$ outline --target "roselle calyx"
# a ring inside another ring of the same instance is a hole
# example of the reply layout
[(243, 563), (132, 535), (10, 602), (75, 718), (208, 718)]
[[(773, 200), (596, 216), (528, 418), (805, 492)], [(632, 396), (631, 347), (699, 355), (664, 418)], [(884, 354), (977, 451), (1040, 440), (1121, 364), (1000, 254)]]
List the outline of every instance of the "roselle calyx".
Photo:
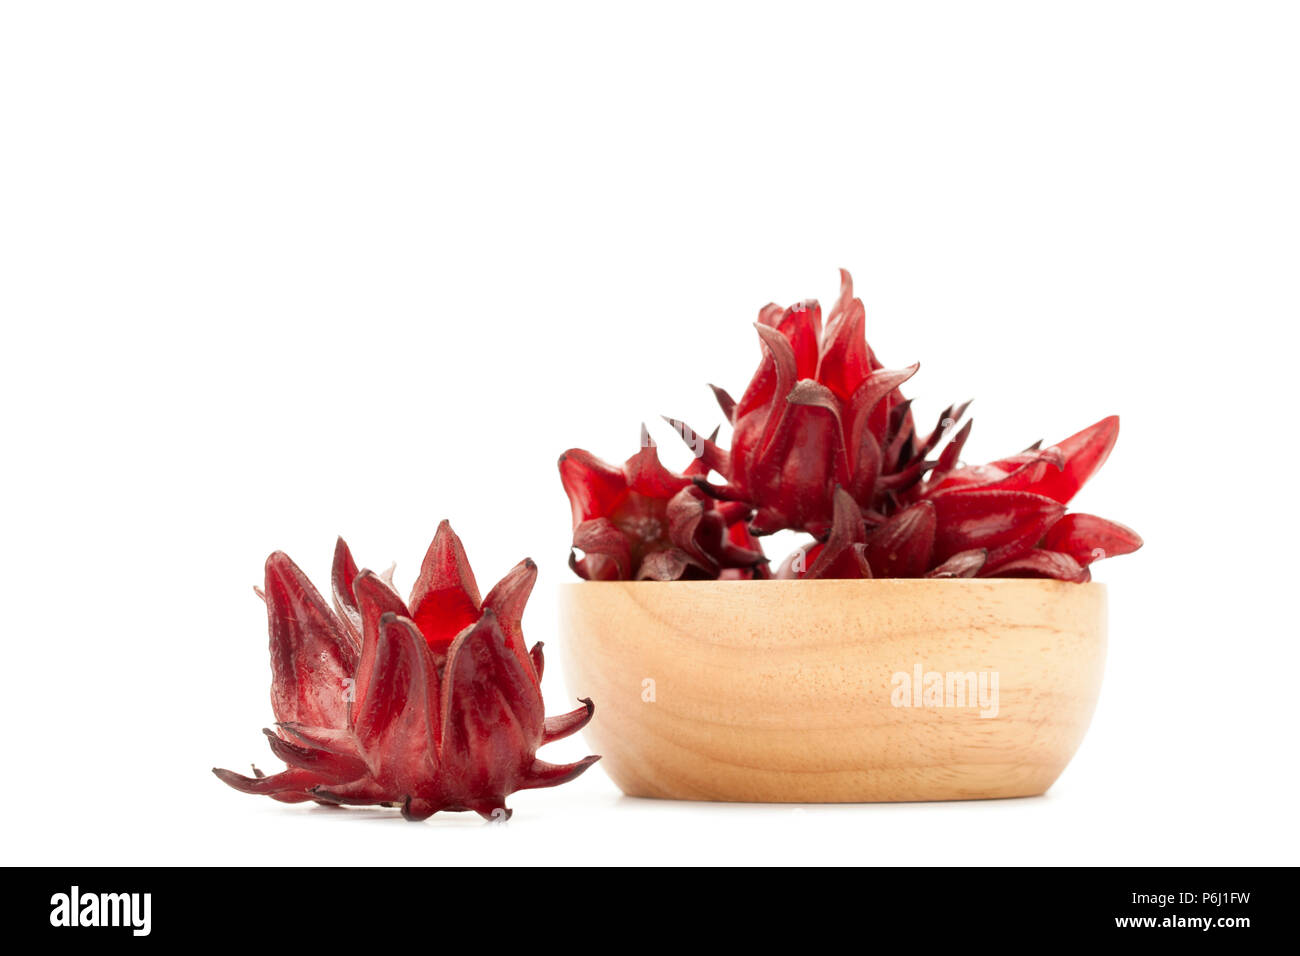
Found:
[[(760, 366), (738, 403), (716, 385), (713, 391), (734, 432), (729, 451), (705, 451), (727, 483), (713, 492), (722, 499), (748, 502), (757, 510), (749, 528), (759, 536), (781, 530), (806, 531), (821, 539), (830, 531), (835, 487), (843, 487), (861, 504), (886, 499), (912, 483), (923, 473), (925, 457), (945, 434), (941, 423), (923, 442), (916, 434), (909, 403), (898, 388), (916, 373), (918, 365), (900, 369), (884, 369), (865, 339), (865, 306), (853, 294), (851, 276), (842, 270), (842, 291), (823, 328), (820, 305), (812, 299), (784, 309), (772, 304), (761, 310), (755, 327), (764, 353)], [(942, 418), (960, 417), (962, 409), (949, 409)]]
[(766, 560), (745, 525), (753, 510), (745, 503), (720, 501), (697, 486), (695, 479), (708, 472), (702, 459), (697, 459), (682, 473), (675, 473), (662, 466), (655, 445), (642, 427), (642, 448), (618, 468), (581, 449), (569, 449), (559, 460), (560, 479), (572, 505), (573, 543), (569, 566), (586, 580), (668, 580), (766, 576)]
[(481, 599), (461, 542), (445, 520), (439, 527), (407, 602), (383, 576), (357, 567), (344, 540), (337, 542), (332, 573), (333, 609), (289, 557), (278, 551), (267, 559), (263, 594), (268, 614), (275, 730), (264, 730), (273, 753), (289, 766), (282, 773), (249, 777), (214, 767), (218, 779), (243, 792), (266, 795), (283, 802), (398, 806), (408, 820), (422, 820), (439, 811), (473, 811), (496, 821), (511, 816), (504, 799), (514, 791), (560, 785), (582, 774), (598, 757), (556, 766), (535, 757), (538, 747), (580, 731), (595, 713), (590, 699), (570, 713), (546, 719), (540, 689), (544, 660), (541, 642), (527, 649), (521, 629), (521, 616), (537, 575), (536, 565), (526, 558)]
[[(785, 530), (808, 533), (814, 539), (781, 564), (777, 578), (949, 577), (1044, 577), (1076, 582), (1089, 581), (1092, 562), (1137, 550), (1143, 542), (1130, 528), (1095, 516), (1066, 513), (1071, 499), (1106, 460), (1118, 435), (1118, 418), (1112, 415), (1052, 446), (1035, 443), (1022, 452), (978, 466), (959, 460), (972, 431), (965, 403), (948, 406), (930, 430), (917, 432), (909, 400), (901, 393), (920, 367), (886, 368), (865, 338), (865, 309), (847, 271), (841, 270), (841, 292), (824, 325), (817, 301), (762, 308), (756, 326), (762, 361), (739, 401), (719, 387), (710, 386), (732, 430), (729, 448), (668, 418), (697, 456), (670, 491), (681, 495), (685, 477), (716, 504), (704, 511), (720, 516), (729, 540), (749, 554), (762, 552), (758, 537)], [(760, 563), (748, 574), (715, 555), (701, 561), (681, 535), (638, 533), (626, 514), (642, 514), (641, 500), (661, 494), (642, 494), (634, 507), (622, 504), (634, 483), (630, 459), (620, 483), (616, 469), (576, 468), (564, 480), (574, 510), (575, 546), (588, 556), (573, 567), (583, 577), (596, 580), (647, 578), (767, 576)]]

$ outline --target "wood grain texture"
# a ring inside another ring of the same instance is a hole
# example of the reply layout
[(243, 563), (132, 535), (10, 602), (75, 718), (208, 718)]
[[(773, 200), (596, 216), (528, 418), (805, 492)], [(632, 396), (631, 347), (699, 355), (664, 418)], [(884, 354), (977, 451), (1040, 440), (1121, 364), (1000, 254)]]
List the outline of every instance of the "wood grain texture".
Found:
[[(1033, 580), (879, 580), (872, 581), (648, 582), (582, 582), (562, 585), (560, 649), (570, 691), (596, 701), (596, 717), (584, 733), (607, 773), (628, 795), (679, 799), (778, 802), (858, 802), (972, 799), (1040, 795), (1055, 781), (1079, 746), (1093, 713), (1102, 678), (1106, 639), (1105, 586)], [(919, 662), (925, 672), (998, 673), (998, 716), (981, 718), (979, 706), (894, 706), (895, 673), (913, 674)], [(647, 680), (653, 681), (653, 701), (646, 700)]]

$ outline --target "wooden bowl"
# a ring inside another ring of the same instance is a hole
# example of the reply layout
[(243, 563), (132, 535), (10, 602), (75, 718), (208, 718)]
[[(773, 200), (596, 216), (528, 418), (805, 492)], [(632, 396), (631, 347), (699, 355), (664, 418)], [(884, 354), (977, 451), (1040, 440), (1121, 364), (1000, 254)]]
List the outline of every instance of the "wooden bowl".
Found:
[(1080, 744), (1095, 708), (1103, 672), (1106, 637), (1105, 586), (1036, 580), (879, 580), (866, 581), (582, 582), (561, 585), (561, 648), (569, 689), (596, 702), (596, 716), (585, 732), (604, 769), (627, 795), (673, 799), (809, 803), (950, 800), (1040, 795), (1056, 780)]

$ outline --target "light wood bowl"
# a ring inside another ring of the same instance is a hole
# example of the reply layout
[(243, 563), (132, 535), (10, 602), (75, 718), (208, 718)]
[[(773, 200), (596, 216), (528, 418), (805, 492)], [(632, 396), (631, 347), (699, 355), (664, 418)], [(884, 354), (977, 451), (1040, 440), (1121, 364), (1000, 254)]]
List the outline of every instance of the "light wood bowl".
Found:
[[(676, 799), (802, 803), (950, 800), (1038, 795), (1052, 785), (1076, 751), (1091, 720), (1102, 680), (1106, 640), (1105, 586), (1034, 580), (878, 580), (867, 581), (581, 582), (561, 585), (561, 652), (570, 691), (595, 700), (597, 714), (584, 733), (606, 772), (627, 795)], [(977, 701), (973, 706), (895, 706), (906, 693), (895, 674), (914, 675), (918, 663), (924, 673), (998, 673), (997, 715), (983, 718)]]

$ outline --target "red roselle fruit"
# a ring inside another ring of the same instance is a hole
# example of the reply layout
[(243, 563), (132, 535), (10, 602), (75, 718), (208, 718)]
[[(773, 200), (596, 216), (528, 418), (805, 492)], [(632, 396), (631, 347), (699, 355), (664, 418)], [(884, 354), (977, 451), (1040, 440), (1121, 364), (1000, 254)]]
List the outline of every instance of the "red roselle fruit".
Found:
[(1106, 459), (1118, 433), (1118, 419), (1112, 416), (1047, 449), (1036, 449), (986, 465), (931, 471), (931, 478), (905, 495), (906, 503), (881, 523), (869, 527), (856, 501), (842, 489), (835, 490), (833, 525), (826, 540), (803, 548), (784, 563), (777, 576), (787, 578), (850, 577), (1044, 577), (1083, 583), (1091, 578), (1088, 566), (1099, 559), (1132, 552), (1143, 544), (1139, 536), (1123, 525), (1083, 513), (1066, 514), (1065, 504)]
[[(575, 546), (587, 555), (573, 567), (587, 579), (737, 575), (736, 565), (716, 555), (690, 563), (689, 574), (646, 571), (644, 555), (672, 549), (690, 555), (692, 540), (679, 533), (640, 534), (627, 516), (648, 512), (645, 500), (680, 494), (685, 477), (716, 503), (698, 507), (727, 529), (726, 540), (750, 554), (762, 551), (755, 537), (783, 530), (805, 531), (815, 538), (783, 564), (777, 577), (1044, 577), (1086, 582), (1092, 561), (1137, 550), (1142, 541), (1131, 529), (1092, 515), (1066, 513), (1066, 504), (1108, 457), (1118, 433), (1118, 417), (1109, 417), (1051, 447), (1032, 446), (1024, 452), (983, 465), (965, 466), (958, 460), (972, 429), (969, 420), (958, 429), (969, 403), (949, 407), (926, 434), (916, 432), (908, 399), (899, 390), (919, 368), (886, 369), (865, 339), (865, 310), (843, 270), (841, 292), (823, 327), (820, 306), (811, 300), (784, 309), (773, 304), (761, 309), (756, 327), (763, 353), (761, 364), (739, 402), (717, 386), (712, 390), (733, 430), (729, 449), (698, 435), (678, 420), (668, 420), (698, 452), (698, 460), (671, 487), (650, 494), (632, 477), (634, 458), (622, 469), (560, 466), (574, 510)], [(670, 570), (689, 566), (677, 554)]]
[[(835, 487), (843, 487), (866, 508), (890, 500), (924, 474), (926, 457), (946, 435), (942, 422), (923, 440), (916, 434), (909, 405), (898, 388), (918, 370), (916, 365), (900, 370), (884, 369), (865, 339), (865, 307), (853, 294), (851, 277), (842, 270), (842, 292), (823, 329), (820, 305), (812, 299), (784, 309), (772, 304), (761, 309), (756, 327), (763, 350), (763, 361), (738, 403), (717, 386), (713, 390), (734, 431), (730, 449), (726, 453), (710, 443), (705, 446), (705, 461), (728, 482), (714, 492), (724, 499), (748, 502), (757, 509), (750, 530), (759, 535), (787, 529), (808, 532), (820, 538), (830, 532)], [(947, 410), (941, 419), (958, 419), (965, 407)]]
[(277, 551), (266, 561), (264, 597), (268, 611), (275, 731), (265, 730), (272, 752), (289, 766), (282, 774), (246, 776), (215, 768), (218, 778), (238, 790), (289, 802), (399, 806), (408, 820), (423, 820), (435, 812), (472, 810), (489, 819), (508, 819), (505, 797), (516, 790), (555, 786), (576, 778), (599, 758), (595, 756), (558, 766), (535, 758), (539, 746), (571, 735), (587, 724), (595, 710), (590, 699), (571, 713), (546, 719), (539, 685), (544, 665), (541, 642), (526, 648), (520, 621), (537, 573), (532, 560), (522, 561), (482, 599), (459, 538), (445, 521), (439, 527), (407, 603), (386, 579), (368, 570), (359, 571), (345, 542), (338, 540), (333, 567), (333, 610), (289, 557)]
[(745, 524), (753, 511), (746, 503), (718, 501), (694, 483), (708, 471), (699, 458), (682, 475), (669, 471), (659, 461), (656, 447), (642, 428), (642, 448), (620, 467), (613, 466), (580, 449), (569, 449), (559, 460), (560, 477), (573, 509), (573, 548), (583, 552), (581, 559), (571, 552), (570, 565), (577, 574), (587, 580), (676, 580), (766, 576), (765, 558)]

